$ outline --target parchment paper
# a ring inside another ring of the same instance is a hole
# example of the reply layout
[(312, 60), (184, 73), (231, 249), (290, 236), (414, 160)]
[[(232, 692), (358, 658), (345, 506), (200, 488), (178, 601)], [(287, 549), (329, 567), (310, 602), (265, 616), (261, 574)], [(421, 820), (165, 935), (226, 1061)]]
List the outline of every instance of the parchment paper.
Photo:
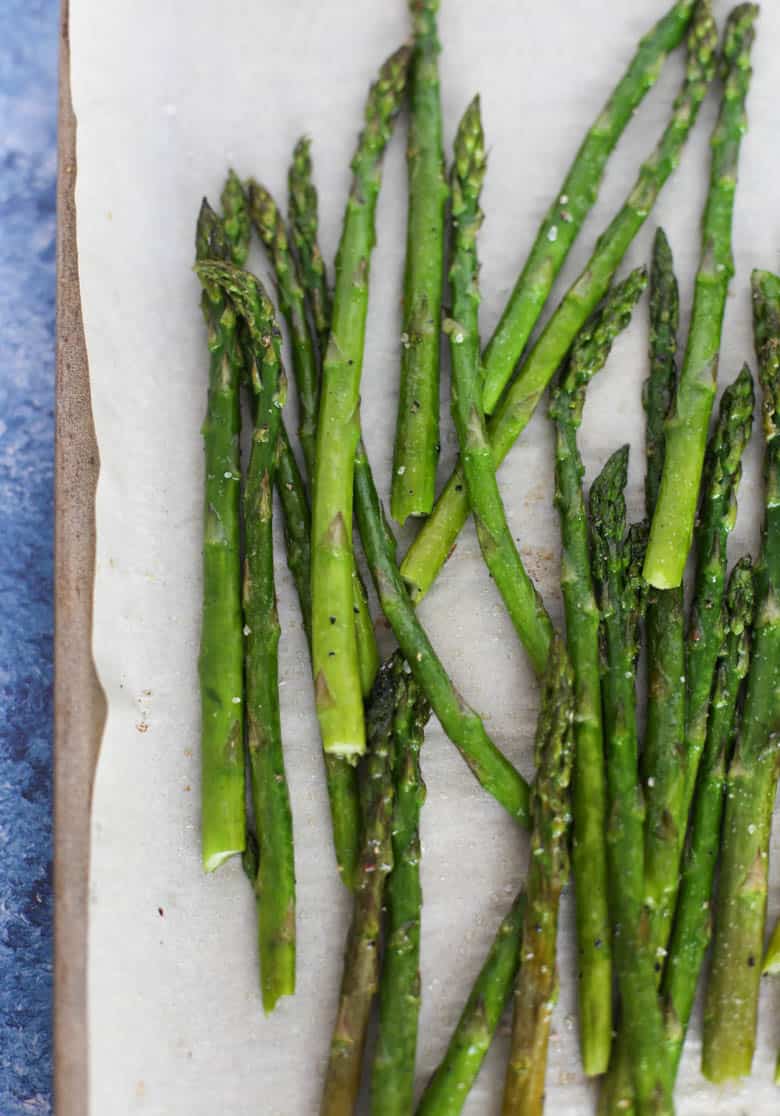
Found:
[[(301, 132), (312, 134), (327, 256), (335, 250), (364, 95), (380, 62), (408, 32), (404, 2), (197, 0), (70, 0), (74, 98), (78, 122), (78, 202), (81, 280), (95, 415), (102, 465), (97, 507), (98, 553), (94, 649), (110, 708), (94, 799), (90, 939), (91, 1116), (301, 1115), (315, 1113), (338, 987), (349, 901), (336, 877), (305, 644), (290, 576), (278, 558), (283, 726), (295, 821), (300, 959), (298, 995), (265, 1020), (258, 997), (254, 903), (237, 862), (206, 879), (199, 863), (197, 654), (201, 583), (202, 454), (199, 427), (204, 409), (207, 362), (192, 259), (195, 215), (203, 193), (216, 201), (227, 166), (258, 176), (283, 200), (288, 154)], [(490, 156), (481, 244), (484, 336), (490, 335), (534, 232), (584, 132), (665, 0), (557, 0), (521, 5), (514, 0), (444, 0), (441, 15), (443, 93), (448, 153), (458, 117), (475, 90), (481, 91)], [(431, 724), (425, 746), (423, 998), (418, 1069), (420, 1089), (437, 1064), (475, 974), (525, 872), (526, 839), (477, 785), (437, 726)], [(450, 671), (508, 755), (529, 775), (537, 691), (469, 528), (420, 613)], [(737, 275), (728, 311), (721, 374), (724, 383), (752, 356), (748, 280), (751, 266), (777, 267), (780, 238), (775, 82), (780, 10), (767, 3), (761, 20), (736, 216)], [(403, 124), (389, 147), (379, 213), (363, 391), (365, 436), (383, 492), (387, 494), (397, 387), (405, 204)], [(509, 514), (528, 564), (557, 620), (560, 616), (557, 519), (551, 504), (552, 457), (549, 426), (542, 408), (500, 474)], [(630, 486), (631, 512), (640, 514), (643, 456), (640, 384), (647, 371), (645, 304), (590, 391), (582, 437), (589, 477), (623, 440), (634, 445)], [(662, 221), (675, 249), (686, 316), (699, 249), (699, 217), (708, 174), (707, 140), (717, 104), (712, 96), (675, 176), (622, 269), (648, 260), (653, 228)], [(680, 1079), (679, 1112), (687, 1116), (776, 1110), (771, 1074), (780, 1028), (780, 987), (763, 989), (760, 1047), (749, 1086), (721, 1092), (701, 1081), (697, 1017)], [(557, 288), (559, 295), (576, 275), (665, 122), (683, 67), (679, 51), (619, 145), (597, 206)], [(550, 1052), (548, 1112), (588, 1113), (593, 1105), (578, 1062), (571, 895), (566, 896), (560, 947), (561, 989)], [(749, 451), (732, 557), (756, 547), (759, 511), (757, 438)], [(506, 1042), (505, 1024), (465, 1109), (472, 1115), (498, 1113)], [(442, 479), (454, 457), (454, 438), (444, 399)], [(770, 916), (778, 911), (780, 876), (774, 867)]]

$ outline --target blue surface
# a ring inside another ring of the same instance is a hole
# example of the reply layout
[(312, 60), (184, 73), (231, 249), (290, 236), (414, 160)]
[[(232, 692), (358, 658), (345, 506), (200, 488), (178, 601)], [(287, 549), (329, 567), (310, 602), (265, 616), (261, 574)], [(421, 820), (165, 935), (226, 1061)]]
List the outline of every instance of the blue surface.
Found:
[(0, 0), (0, 373), (0, 1116), (39, 1116), (51, 1112), (52, 897), (51, 892), (53, 455), (56, 123), (58, 8), (56, 0)]

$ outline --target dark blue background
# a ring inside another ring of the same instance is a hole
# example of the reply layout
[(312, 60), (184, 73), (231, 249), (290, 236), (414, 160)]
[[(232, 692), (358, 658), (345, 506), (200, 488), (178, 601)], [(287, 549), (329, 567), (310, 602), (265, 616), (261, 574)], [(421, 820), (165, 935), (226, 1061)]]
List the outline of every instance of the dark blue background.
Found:
[(51, 1112), (52, 895), (51, 890), (53, 492), (55, 242), (55, 210), (58, 0), (0, 0), (0, 385), (0, 1116), (41, 1116)]

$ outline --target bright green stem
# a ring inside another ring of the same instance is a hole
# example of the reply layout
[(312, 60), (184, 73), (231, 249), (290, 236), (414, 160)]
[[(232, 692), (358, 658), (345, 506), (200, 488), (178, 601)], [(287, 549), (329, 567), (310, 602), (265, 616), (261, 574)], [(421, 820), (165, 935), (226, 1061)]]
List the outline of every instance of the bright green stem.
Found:
[(639, 783), (635, 680), (641, 588), (635, 574), (637, 541), (635, 532), (625, 535), (625, 488), (629, 450), (626, 446), (611, 457), (591, 488), (590, 514), (593, 537), (593, 571), (601, 617), (604, 661), (602, 685), (608, 792), (610, 813), (607, 842), (614, 952), (623, 1021), (636, 1096), (638, 1116), (659, 1116), (673, 1112), (671, 1095), (664, 1084), (659, 1057), (663, 1039), (663, 1025), (656, 990), (655, 962), (643, 920), (644, 807)]
[[(277, 459), (276, 480), (282, 512), (287, 561), (297, 591), (303, 624), (309, 645), (311, 641), (311, 554), (310, 513), (303, 480), (283, 423), (280, 427)], [(339, 872), (344, 883), (349, 887), (353, 887), (359, 849), (360, 823), (356, 768), (340, 757), (324, 755), (324, 759), (331, 812), (334, 844)]]
[[(549, 321), (510, 386), (506, 389), (488, 427), (496, 467), (500, 464), (529, 421), (543, 393), (577, 335), (606, 292), (619, 265), (650, 212), (662, 188), (679, 162), (680, 152), (693, 127), (715, 68), (716, 31), (709, 0), (699, 0), (688, 36), (688, 60), (684, 84), (673, 109), (672, 117), (656, 149), (640, 170), (638, 178), (622, 208), (599, 239), (592, 257)], [(468, 516), (469, 506), (462, 471), (459, 466), (450, 478), (433, 511), (404, 558), (402, 572), (415, 602), (424, 596), (449, 555)]]
[(425, 788), (420, 769), (420, 751), (430, 708), (412, 680), (407, 678), (405, 694), (397, 709), (394, 727), (394, 763), (395, 801), (392, 826), (393, 869), (387, 881), (386, 896), (387, 916), (379, 1002), (379, 1028), (372, 1073), (371, 1112), (377, 1116), (408, 1116), (412, 1112), (420, 999), (420, 939), (422, 896), (420, 880), (420, 848), (419, 827), (420, 813), (425, 797)]
[(743, 4), (732, 11), (725, 30), (722, 57), (725, 83), (720, 114), (713, 137), (710, 187), (702, 224), (702, 256), (696, 280), (693, 311), (674, 409), (667, 423), (665, 461), (658, 501), (652, 522), (644, 573), (649, 583), (661, 589), (680, 586), (692, 539), (710, 418), (716, 391), (719, 351), (729, 283), (733, 274), (732, 233), (734, 203), (740, 147), (746, 128), (745, 104), (751, 77), (750, 54), (758, 8), (753, 4)]
[(409, 76), (411, 108), (407, 152), (409, 192), (403, 312), (400, 384), (391, 491), (391, 516), (402, 525), (408, 516), (429, 515), (434, 503), (439, 445), (440, 322), (443, 280), (445, 209), (448, 194), (445, 173), (442, 133), (442, 118), (437, 60), (440, 47), (437, 37), (436, 14), (440, 0), (409, 0), (414, 33), (414, 51)]
[(314, 478), (312, 589), (313, 604), (312, 649), (316, 704), (325, 753), (356, 757), (366, 750), (360, 667), (355, 633), (352, 530), (354, 461), (359, 435), (359, 397), (367, 313), (370, 259), (375, 239), (375, 213), (381, 179), (381, 159), (403, 98), (410, 49), (404, 46), (386, 61), (367, 98), (364, 126), (352, 164), (353, 176), (336, 263), (336, 280), (330, 338), (324, 362)]
[(662, 997), (668, 1036), (668, 1070), (674, 1082), (695, 998), (699, 975), (711, 937), (713, 884), (720, 843), (726, 775), (734, 734), (741, 687), (748, 670), (750, 655), (750, 638), (754, 604), (752, 563), (744, 557), (735, 566), (730, 579), (726, 602), (724, 624), (725, 634), (714, 682), (706, 746), (701, 761), (677, 903), (662, 985)]
[(464, 700), (452, 683), (420, 623), (396, 564), (395, 544), (377, 495), (365, 450), (360, 442), (355, 463), (355, 493), (357, 517), (361, 538), (380, 604), (417, 683), (429, 702), (449, 738), (453, 741), (480, 784), (519, 822), (527, 825), (529, 817), (529, 785), (488, 736), (481, 718)]
[(478, 313), (479, 308), (477, 236), (482, 220), (479, 199), (486, 166), (484, 140), (479, 101), (476, 97), (464, 113), (455, 141), (455, 158), (451, 176), (453, 240), (450, 280), (452, 292), (452, 316), (444, 325), (450, 339), (452, 374), (452, 414), (458, 436), (469, 499), (483, 558), (498, 588), (515, 629), (538, 675), (544, 672), (554, 629), (540, 596), (525, 569), (506, 518), (481, 407), (481, 380)]
[(692, 0), (675, 4), (643, 38), (629, 66), (588, 132), (540, 227), (528, 258), (493, 336), (484, 353), (485, 382), (483, 400), (485, 413), (492, 412), (509, 380), (539, 318), (558, 274), (597, 197), (608, 159), (636, 110), (661, 73), (667, 54), (680, 44), (690, 23), (695, 4)]
[(497, 934), (468, 998), (444, 1056), (428, 1084), (416, 1110), (416, 1116), (459, 1116), (467, 1099), (469, 1091), (477, 1077), (513, 988), (520, 961), (520, 945), (525, 909), (525, 894), (521, 892), (499, 927)]
[(574, 830), (572, 860), (575, 883), (578, 959), (580, 1038), (583, 1066), (587, 1075), (603, 1074), (608, 1066), (612, 1033), (612, 964), (605, 835), (607, 811), (599, 652), (599, 615), (593, 589), (587, 519), (582, 484), (584, 471), (576, 434), (581, 423), (587, 384), (605, 363), (615, 336), (630, 320), (632, 308), (646, 285), (646, 273), (639, 269), (611, 291), (602, 310), (580, 334), (560, 380), (554, 389), (549, 411), (556, 427), (556, 472), (555, 503), (560, 516), (563, 555), (561, 577), (568, 645), (574, 672), (576, 701), (573, 797)]
[(221, 286), (246, 325), (250, 340), (244, 355), (249, 361), (249, 377), (255, 404), (255, 423), (244, 497), (245, 527), (245, 553), (243, 591), (245, 634), (246, 720), (255, 826), (259, 850), (259, 864), (255, 884), (263, 1007), (266, 1012), (272, 1011), (280, 997), (294, 994), (296, 946), (295, 921), (295, 874), (291, 809), (283, 759), (278, 690), (278, 646), (280, 631), (275, 598), (272, 517), (274, 477), (282, 409), (286, 388), (280, 353), (280, 339), (272, 306), (258, 279), (229, 264), (210, 262), (197, 266), (201, 279)]
[(300, 279), (305, 293), (318, 341), (320, 356), (324, 355), (330, 330), (331, 304), (324, 261), (318, 245), (318, 201), (317, 192), (312, 180), (311, 141), (303, 136), (296, 144), (288, 174), (288, 219), (290, 240), (298, 263)]
[(764, 432), (766, 443), (764, 473), (766, 511), (760, 557), (756, 572), (756, 612), (752, 656), (740, 736), (729, 771), (711, 967), (707, 988), (704, 1020), (703, 1073), (716, 1082), (749, 1074), (754, 1050), (766, 910), (769, 840), (778, 772), (778, 733), (780, 726), (780, 415), (780, 277), (756, 270), (752, 278), (755, 340), (763, 395)]
[[(199, 668), (201, 699), (201, 834), (203, 867), (211, 872), (228, 858), (244, 849), (246, 840), (245, 799), (245, 764), (242, 708), (244, 699), (242, 616), (241, 611), (239, 405), (240, 372), (234, 311), (218, 284), (204, 283), (201, 305), (207, 325), (210, 366), (207, 410), (202, 430), (205, 455), (205, 494), (203, 564), (203, 609)], [(224, 229), (218, 217), (204, 200), (198, 220), (196, 250), (199, 261), (225, 249)]]
[(535, 741), (537, 774), (532, 796), (532, 820), (526, 904), (520, 954), (522, 967), (515, 989), (512, 1034), (503, 1101), (503, 1116), (543, 1116), (548, 1046), (552, 1012), (558, 994), (557, 941), (559, 901), (569, 873), (568, 836), (571, 813), (569, 792), (574, 746), (573, 724), (575, 703), (572, 671), (564, 643), (556, 636), (551, 647)]
[(252, 178), (247, 185), (251, 219), (267, 252), (273, 271), (280, 307), (289, 331), (294, 377), (297, 389), (300, 419), (298, 433), (309, 477), (313, 476), (314, 469), (316, 432), (319, 401), (319, 377), (315, 349), (308, 328), (304, 295), (288, 245), (287, 231), (282, 214), (269, 192)]

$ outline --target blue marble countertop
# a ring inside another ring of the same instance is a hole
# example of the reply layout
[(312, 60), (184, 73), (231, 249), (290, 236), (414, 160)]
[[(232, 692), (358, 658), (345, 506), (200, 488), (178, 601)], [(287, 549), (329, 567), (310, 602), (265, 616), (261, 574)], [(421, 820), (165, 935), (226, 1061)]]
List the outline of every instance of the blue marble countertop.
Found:
[(58, 0), (0, 0), (0, 293), (0, 715), (0, 1115), (36, 1116), (51, 1113), (52, 888), (51, 884), (54, 347), (55, 289), (55, 210)]

